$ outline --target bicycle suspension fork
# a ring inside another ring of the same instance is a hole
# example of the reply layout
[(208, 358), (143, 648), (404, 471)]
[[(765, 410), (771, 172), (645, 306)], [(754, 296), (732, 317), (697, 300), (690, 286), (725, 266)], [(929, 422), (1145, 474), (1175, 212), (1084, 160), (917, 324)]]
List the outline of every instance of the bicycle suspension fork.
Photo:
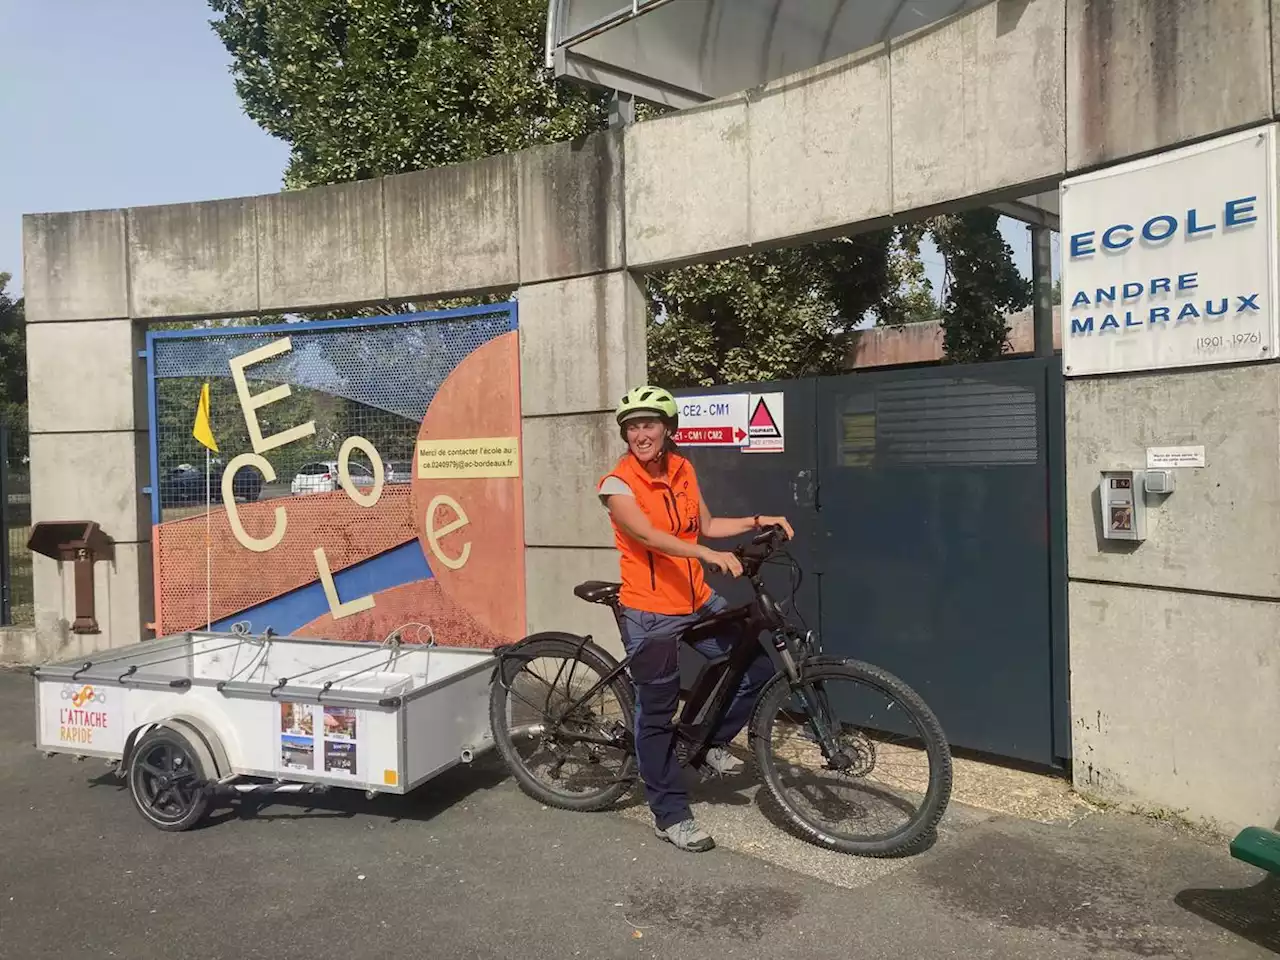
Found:
[(843, 755), (831, 729), (831, 713), (825, 692), (819, 689), (815, 683), (802, 681), (799, 667), (793, 654), (785, 628), (774, 628), (772, 639), (777, 656), (792, 692), (798, 696), (806, 711), (810, 728), (828, 762), (834, 766), (841, 763)]

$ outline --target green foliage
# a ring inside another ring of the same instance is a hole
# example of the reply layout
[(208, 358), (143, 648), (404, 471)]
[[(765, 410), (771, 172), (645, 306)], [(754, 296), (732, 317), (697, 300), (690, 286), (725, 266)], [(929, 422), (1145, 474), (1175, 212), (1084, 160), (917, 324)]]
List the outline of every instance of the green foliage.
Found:
[(285, 180), (290, 188), (354, 180), (453, 163), (574, 138), (606, 124), (608, 96), (548, 78), (541, 64), (546, 0), (210, 0), (216, 32), (232, 56), (236, 88), (250, 118), (294, 148)]
[(989, 209), (979, 209), (963, 213), (936, 217), (927, 222), (931, 235), (947, 262), (950, 288), (943, 312), (944, 349), (949, 362), (977, 362), (998, 359), (1007, 347), (1009, 328), (1004, 317), (1030, 305), (1032, 298), (1031, 282), (1019, 274), (1012, 261), (1012, 252), (998, 229), (999, 214)]
[(4, 291), (12, 277), (9, 273), (0, 272), (0, 422), (13, 430), (11, 443), (13, 456), (19, 459), (27, 454), (27, 379), (24, 304), (22, 299), (14, 300)]
[(652, 305), (649, 336), (649, 379), (674, 387), (769, 380), (836, 372), (843, 368), (853, 324), (869, 310), (884, 306), (889, 267), (888, 245), (884, 234), (867, 234), (858, 237), (750, 255), (710, 265), (696, 265), (648, 277), (648, 290)]

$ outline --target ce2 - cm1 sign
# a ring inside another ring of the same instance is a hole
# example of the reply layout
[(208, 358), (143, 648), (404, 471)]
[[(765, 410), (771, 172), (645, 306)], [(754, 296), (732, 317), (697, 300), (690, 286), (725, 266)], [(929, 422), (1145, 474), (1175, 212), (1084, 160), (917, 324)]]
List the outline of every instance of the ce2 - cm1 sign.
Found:
[(1270, 359), (1276, 355), (1277, 253), (1274, 187), (1276, 172), (1276, 125), (1272, 124), (1071, 179), (1061, 187), (1063, 363), (1067, 377)]

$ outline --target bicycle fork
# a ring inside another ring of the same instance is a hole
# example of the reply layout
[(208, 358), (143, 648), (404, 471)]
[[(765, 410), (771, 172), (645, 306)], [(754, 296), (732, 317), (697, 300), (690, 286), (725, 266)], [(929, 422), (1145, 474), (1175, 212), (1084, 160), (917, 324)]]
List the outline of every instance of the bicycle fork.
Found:
[(825, 758), (833, 769), (844, 769), (850, 765), (849, 758), (845, 756), (832, 732), (829, 719), (832, 715), (826, 694), (812, 682), (802, 682), (799, 669), (783, 631), (774, 631), (774, 647), (792, 693), (798, 694), (807, 714), (809, 727)]

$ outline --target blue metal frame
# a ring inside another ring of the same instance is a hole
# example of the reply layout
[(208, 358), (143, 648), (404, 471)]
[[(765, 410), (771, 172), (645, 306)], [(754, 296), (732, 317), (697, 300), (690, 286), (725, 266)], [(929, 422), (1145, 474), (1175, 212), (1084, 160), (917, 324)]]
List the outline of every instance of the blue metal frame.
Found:
[(159, 495), (159, 463), (158, 436), (155, 426), (158, 420), (158, 408), (154, 345), (157, 341), (168, 340), (306, 332), (392, 325), (415, 321), (430, 322), (506, 312), (509, 318), (509, 331), (518, 330), (518, 304), (515, 299), (505, 303), (362, 318), (308, 321), (257, 326), (205, 327), (187, 330), (172, 330), (146, 331), (146, 348), (138, 353), (147, 363), (148, 424), (150, 463), (150, 483), (141, 490), (150, 497), (153, 527), (161, 522), (161, 503)]

